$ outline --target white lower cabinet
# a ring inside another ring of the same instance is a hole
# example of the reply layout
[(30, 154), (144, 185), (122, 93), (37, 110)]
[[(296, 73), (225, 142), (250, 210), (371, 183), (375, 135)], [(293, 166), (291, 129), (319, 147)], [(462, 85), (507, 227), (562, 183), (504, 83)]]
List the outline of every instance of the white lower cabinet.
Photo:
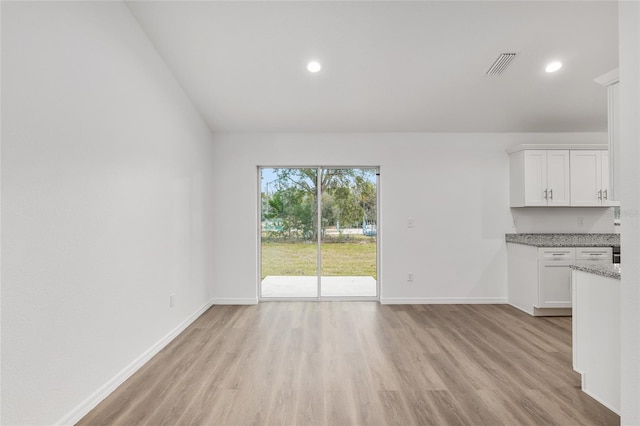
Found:
[(538, 298), (533, 308), (571, 308), (571, 271), (570, 266), (575, 263), (575, 248), (539, 248), (537, 257), (538, 263)]
[(532, 315), (538, 316), (551, 315), (571, 315), (572, 300), (571, 281), (571, 266), (577, 262), (610, 262), (612, 254), (610, 247), (589, 247), (581, 248), (567, 247), (555, 248), (547, 247), (541, 248), (518, 244), (508, 243), (507, 247), (508, 257), (508, 299), (510, 304)]
[(546, 260), (544, 261), (539, 261), (539, 301), (536, 307), (545, 308), (571, 308), (571, 265), (574, 264), (574, 260)]

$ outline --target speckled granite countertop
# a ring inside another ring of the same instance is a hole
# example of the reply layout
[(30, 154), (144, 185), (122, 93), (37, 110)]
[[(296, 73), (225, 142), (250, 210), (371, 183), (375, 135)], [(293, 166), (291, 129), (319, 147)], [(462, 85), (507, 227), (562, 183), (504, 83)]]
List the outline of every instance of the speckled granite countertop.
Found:
[(613, 233), (609, 234), (600, 233), (598, 234), (529, 234), (520, 233), (516, 234), (506, 234), (506, 242), (541, 247), (605, 247), (620, 246), (620, 234)]
[(577, 264), (571, 266), (571, 269), (590, 273), (620, 280), (621, 276), (620, 264), (606, 263), (582, 263), (578, 262)]

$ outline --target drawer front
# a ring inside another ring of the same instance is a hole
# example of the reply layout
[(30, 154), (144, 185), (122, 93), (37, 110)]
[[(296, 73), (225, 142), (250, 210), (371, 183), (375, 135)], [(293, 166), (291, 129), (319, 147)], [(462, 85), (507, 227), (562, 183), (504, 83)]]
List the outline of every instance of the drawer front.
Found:
[(576, 248), (576, 260), (604, 260), (611, 261), (612, 257), (612, 249), (609, 247), (587, 247), (583, 248)]
[(558, 248), (538, 248), (538, 260), (571, 260), (575, 259), (575, 248), (562, 247)]

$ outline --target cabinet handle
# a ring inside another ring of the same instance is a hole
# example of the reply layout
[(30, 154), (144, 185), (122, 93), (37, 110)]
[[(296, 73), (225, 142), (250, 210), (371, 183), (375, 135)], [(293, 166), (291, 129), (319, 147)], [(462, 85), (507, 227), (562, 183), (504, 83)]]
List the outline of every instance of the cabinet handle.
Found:
[(605, 189), (604, 192), (604, 199), (607, 200), (608, 200), (608, 190)]
[(601, 190), (599, 191), (598, 192), (598, 200), (602, 200), (602, 190)]
[(551, 189), (550, 192), (550, 199), (553, 200), (553, 189)]
[(548, 198), (548, 191), (546, 188), (544, 191), (544, 199), (547, 200)]

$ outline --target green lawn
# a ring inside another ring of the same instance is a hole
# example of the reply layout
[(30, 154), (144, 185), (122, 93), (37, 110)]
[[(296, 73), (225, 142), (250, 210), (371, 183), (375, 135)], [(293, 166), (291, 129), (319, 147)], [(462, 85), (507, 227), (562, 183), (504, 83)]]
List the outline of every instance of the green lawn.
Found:
[[(322, 243), (322, 276), (371, 276), (377, 279), (376, 262), (376, 243), (374, 239), (357, 238), (350, 242)], [(316, 244), (308, 243), (285, 243), (264, 241), (262, 245), (262, 276), (263, 280), (267, 275), (282, 275), (313, 276), (317, 275), (316, 266), (317, 257)]]

